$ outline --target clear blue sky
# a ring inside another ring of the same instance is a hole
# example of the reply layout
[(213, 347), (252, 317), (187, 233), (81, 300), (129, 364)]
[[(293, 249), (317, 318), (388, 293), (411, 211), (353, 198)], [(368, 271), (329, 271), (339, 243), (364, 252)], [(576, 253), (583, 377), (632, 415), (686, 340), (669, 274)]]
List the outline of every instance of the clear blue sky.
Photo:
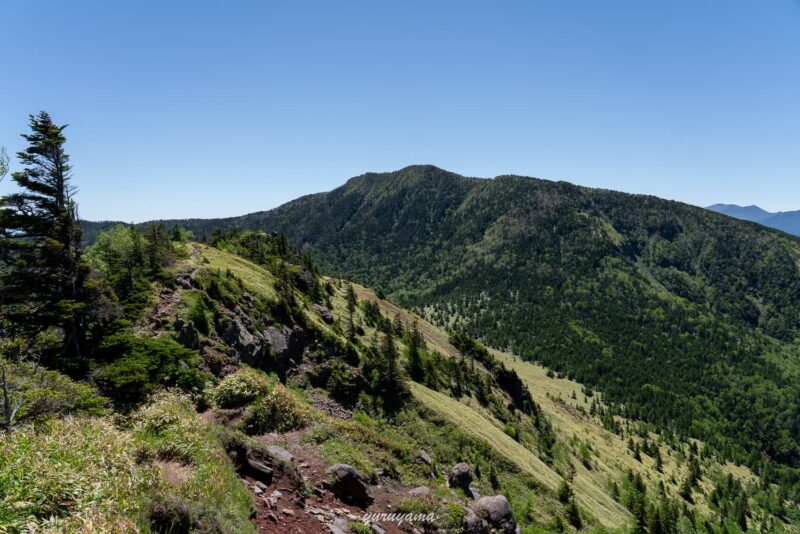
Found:
[[(66, 124), (83, 218), (145, 221), (152, 218), (228, 216), (270, 208), (300, 195), (330, 189), (363, 172), (393, 170), (415, 163), (429, 163), (473, 177), (513, 173), (673, 198), (701, 205), (717, 202), (756, 203), (769, 210), (800, 209), (800, 3), (796, 0), (673, 0), (667, 1), (565, 0), (508, 2), (426, 1), (134, 2), (0, 0), (0, 69), (0, 144), (17, 151), (29, 113), (44, 109)], [(0, 191), (9, 191), (8, 177)]]

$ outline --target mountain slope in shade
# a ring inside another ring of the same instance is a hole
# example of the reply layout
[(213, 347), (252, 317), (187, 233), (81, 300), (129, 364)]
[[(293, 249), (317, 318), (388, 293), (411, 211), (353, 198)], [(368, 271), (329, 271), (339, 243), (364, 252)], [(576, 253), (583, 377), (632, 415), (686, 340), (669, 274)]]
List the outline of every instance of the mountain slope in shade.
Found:
[(772, 227), (793, 235), (800, 235), (800, 210), (794, 211), (771, 213), (755, 205), (747, 206), (740, 206), (732, 204), (715, 204), (707, 207), (707, 209), (739, 219), (756, 222), (765, 226)]

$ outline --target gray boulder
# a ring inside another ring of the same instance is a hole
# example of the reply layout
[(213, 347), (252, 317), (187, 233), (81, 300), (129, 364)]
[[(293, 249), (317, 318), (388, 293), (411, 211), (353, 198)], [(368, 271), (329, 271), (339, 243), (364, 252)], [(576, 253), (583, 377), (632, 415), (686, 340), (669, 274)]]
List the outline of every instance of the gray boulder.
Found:
[(260, 352), (261, 346), (259, 342), (243, 323), (240, 317), (233, 315), (228, 318), (223, 334), (223, 339), (238, 352), (245, 361), (252, 362), (256, 355)]
[(330, 324), (334, 322), (334, 317), (330, 309), (326, 307), (319, 304), (314, 304), (313, 306), (320, 316), (325, 323)]
[(328, 469), (328, 479), (322, 484), (331, 492), (342, 501), (349, 504), (353, 504), (361, 506), (366, 505), (372, 502), (372, 498), (369, 494), (367, 486), (363, 479), (354, 467), (346, 464), (337, 464)]
[(489, 530), (487, 522), (476, 515), (474, 511), (469, 508), (465, 508), (462, 523), (462, 530), (463, 534), (489, 534)]
[(476, 502), (474, 506), (475, 515), (488, 523), (489, 527), (505, 534), (520, 534), (521, 530), (517, 523), (512, 511), (509, 503), (505, 496), (501, 495), (491, 496), (483, 497)]
[(293, 458), (292, 454), (285, 449), (279, 446), (272, 445), (267, 447), (266, 451), (274, 463), (283, 464), (288, 464), (292, 462)]
[(469, 494), (471, 493), (469, 487), (473, 479), (470, 467), (465, 463), (462, 462), (457, 464), (452, 468), (447, 477), (448, 485), (452, 488), (460, 488)]
[(408, 491), (408, 494), (415, 497), (431, 497), (431, 489), (426, 486), (419, 486)]
[(287, 327), (278, 328), (274, 326), (270, 326), (265, 329), (264, 337), (268, 347), (269, 351), (276, 360), (280, 360), (288, 355), (289, 347), (289, 337), (290, 331)]

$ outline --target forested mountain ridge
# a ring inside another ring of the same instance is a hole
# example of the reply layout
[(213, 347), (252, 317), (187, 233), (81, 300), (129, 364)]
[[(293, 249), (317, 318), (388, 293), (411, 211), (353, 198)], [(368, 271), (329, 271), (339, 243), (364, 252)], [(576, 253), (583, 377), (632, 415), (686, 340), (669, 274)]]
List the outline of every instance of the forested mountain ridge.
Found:
[[(635, 415), (712, 438), (726, 435), (738, 443), (739, 454), (764, 455), (797, 464), (797, 391), (779, 368), (761, 355), (775, 350), (776, 339), (791, 340), (797, 335), (799, 303), (798, 240), (780, 233), (677, 202), (514, 176), (485, 180), (463, 179), (431, 167), (412, 167), (395, 173), (363, 176), (330, 193), (303, 198), (265, 214), (259, 224), (285, 232), (293, 242), (312, 251), (326, 268), (379, 288), (408, 305), (425, 308), (434, 320), (459, 327), (491, 343), (568, 373), (585, 382), (601, 386), (613, 400), (623, 401)], [(750, 409), (760, 402), (767, 402), (768, 410)]]
[(502, 176), (491, 180), (466, 178), (429, 166), (414, 166), (393, 173), (361, 175), (330, 192), (303, 197), (270, 211), (217, 221), (178, 221), (201, 237), (210, 235), (214, 227), (280, 230), (297, 246), (313, 254), (323, 270), (377, 287), (397, 301), (425, 312), (430, 319), (466, 332), (603, 389), (610, 401), (623, 404), (628, 415), (644, 418), (666, 429), (702, 438), (730, 455), (767, 471), (779, 465), (799, 465), (797, 421), (800, 417), (797, 386), (785, 373), (798, 362), (791, 340), (796, 338), (800, 315), (799, 241), (782, 233), (677, 202), (516, 176)]

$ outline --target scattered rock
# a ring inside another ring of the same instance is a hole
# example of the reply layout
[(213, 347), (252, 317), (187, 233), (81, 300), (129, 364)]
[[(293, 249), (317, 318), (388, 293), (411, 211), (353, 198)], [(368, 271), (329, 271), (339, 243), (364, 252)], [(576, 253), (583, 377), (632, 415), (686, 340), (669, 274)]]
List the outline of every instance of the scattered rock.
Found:
[(475, 515), (487, 522), (490, 527), (504, 534), (520, 534), (521, 530), (517, 524), (509, 503), (505, 496), (501, 495), (482, 497), (474, 506)]
[(484, 520), (477, 516), (473, 510), (469, 508), (465, 508), (462, 523), (462, 530), (463, 534), (489, 534), (488, 524)]
[(278, 522), (277, 516), (273, 513), (269, 513), (267, 516), (267, 518), (276, 523)]
[(288, 516), (294, 516), (295, 514), (293, 510), (286, 508), (285, 508), (281, 510), (281, 513)]
[(313, 485), (312, 490), (312, 491), (315, 495), (319, 497), (323, 497), (326, 492), (324, 489), (314, 486)]
[(247, 458), (248, 472), (254, 478), (267, 484), (271, 483), (273, 475), (273, 469), (261, 461), (260, 461), (248, 456)]
[(263, 491), (265, 491), (268, 489), (267, 485), (260, 481), (256, 481), (254, 485)]
[(323, 321), (328, 324), (332, 324), (334, 321), (334, 317), (330, 309), (326, 307), (319, 304), (314, 304), (314, 308), (319, 314)]
[(465, 492), (470, 493), (469, 487), (473, 479), (470, 467), (465, 463), (462, 462), (455, 465), (451, 470), (447, 477), (448, 485), (452, 488), (462, 488)]
[(256, 485), (253, 486), (253, 492), (256, 494), (254, 495), (259, 495), (263, 494), (263, 490)]
[(412, 496), (421, 497), (426, 497), (431, 496), (431, 489), (426, 486), (420, 486), (409, 490), (408, 494)]
[(177, 275), (176, 279), (176, 283), (180, 288), (185, 289), (191, 289), (193, 286), (193, 282), (192, 278), (191, 273), (185, 272), (187, 273), (181, 273)]
[(274, 462), (282, 464), (288, 464), (292, 462), (293, 458), (292, 454), (285, 449), (279, 446), (273, 445), (267, 447), (267, 452)]
[(427, 465), (431, 467), (432, 467), (433, 463), (432, 459), (430, 457), (425, 450), (420, 450), (419, 453), (419, 458)]
[(324, 482), (325, 487), (344, 502), (359, 505), (369, 504), (372, 500), (367, 488), (366, 484), (355, 468), (349, 465), (343, 464), (336, 464), (328, 470), (329, 479)]

